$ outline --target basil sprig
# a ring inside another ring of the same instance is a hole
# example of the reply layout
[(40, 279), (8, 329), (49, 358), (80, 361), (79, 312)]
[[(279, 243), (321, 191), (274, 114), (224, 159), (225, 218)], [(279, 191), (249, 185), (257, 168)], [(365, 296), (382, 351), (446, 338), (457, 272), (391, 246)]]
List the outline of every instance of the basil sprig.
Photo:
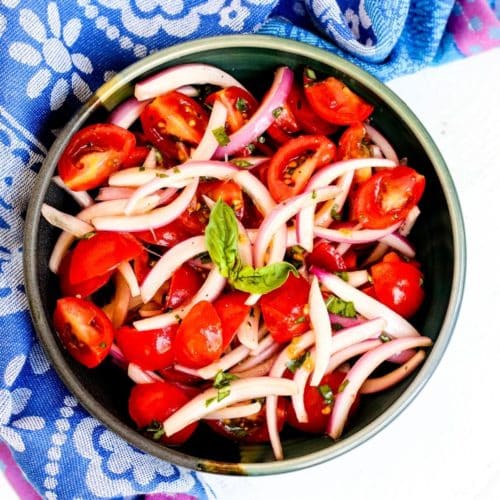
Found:
[(297, 273), (296, 269), (289, 263), (284, 261), (256, 268), (246, 265), (242, 265), (238, 252), (238, 227), (236, 217), (233, 210), (225, 203), (220, 198), (212, 208), (205, 234), (205, 239), (208, 252), (212, 261), (217, 267), (222, 276), (228, 279), (229, 283), (236, 289), (249, 293), (261, 294), (269, 292), (281, 286), (287, 279), (289, 272)]

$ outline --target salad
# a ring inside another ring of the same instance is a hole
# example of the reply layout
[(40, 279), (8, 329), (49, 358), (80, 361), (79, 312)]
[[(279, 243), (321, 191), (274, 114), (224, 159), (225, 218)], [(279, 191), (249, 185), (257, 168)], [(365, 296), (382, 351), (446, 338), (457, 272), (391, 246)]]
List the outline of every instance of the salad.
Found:
[(244, 443), (270, 442), (277, 460), (284, 458), (279, 432), (291, 427), (306, 433), (326, 434), (337, 441), (366, 396), (397, 384), (423, 362), (430, 342), (410, 322), (424, 300), (423, 275), (408, 236), (420, 212), (417, 206), (424, 192), (425, 178), (398, 156), (389, 142), (369, 123), (374, 107), (333, 76), (317, 74), (310, 68), (277, 67), (264, 96), (255, 96), (231, 75), (205, 63), (173, 66), (135, 85), (135, 95), (114, 109), (106, 123), (91, 124), (73, 134), (59, 161), (55, 182), (75, 199), (82, 209), (75, 216), (44, 204), (42, 216), (62, 230), (51, 255), (49, 267), (59, 277), (60, 291), (53, 317), (54, 327), (67, 351), (80, 363), (92, 369), (108, 358), (122, 367), (134, 383), (128, 403), (130, 416), (142, 433), (169, 446), (182, 445), (200, 427)]

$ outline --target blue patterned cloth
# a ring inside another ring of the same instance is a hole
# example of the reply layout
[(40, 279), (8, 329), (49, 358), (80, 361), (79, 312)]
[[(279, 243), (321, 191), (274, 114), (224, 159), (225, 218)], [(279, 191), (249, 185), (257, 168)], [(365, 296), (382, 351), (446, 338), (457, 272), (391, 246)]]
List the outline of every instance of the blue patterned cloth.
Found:
[(128, 496), (144, 493), (165, 492), (180, 498), (206, 498), (212, 496), (195, 473), (168, 464), (132, 448), (89, 416), (63, 386), (45, 358), (35, 337), (28, 313), (22, 274), (22, 249), (23, 217), (36, 174), (58, 130), (101, 83), (129, 64), (156, 50), (188, 39), (221, 34), (258, 32), (302, 41), (344, 56), (383, 80), (415, 71), (427, 65), (498, 46), (500, 37), (498, 21), (499, 7), (495, 2), (467, 0), (455, 3), (451, 0), (295, 0), (56, 0), (0, 0), (0, 386), (0, 438), (9, 445), (17, 462), (40, 494), (48, 499), (67, 499)]

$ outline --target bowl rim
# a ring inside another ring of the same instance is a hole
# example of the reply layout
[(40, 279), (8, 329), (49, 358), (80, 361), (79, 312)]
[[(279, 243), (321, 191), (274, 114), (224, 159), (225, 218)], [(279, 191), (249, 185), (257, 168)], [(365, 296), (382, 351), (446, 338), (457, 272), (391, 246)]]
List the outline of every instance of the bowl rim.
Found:
[[(336, 55), (304, 43), (266, 35), (225, 35), (184, 42), (159, 51), (125, 68), (96, 90), (92, 97), (76, 112), (61, 131), (50, 149), (36, 180), (27, 211), (24, 236), (23, 267), (30, 312), (40, 343), (62, 381), (91, 415), (97, 415), (100, 422), (132, 445), (156, 457), (190, 469), (223, 474), (250, 475), (266, 475), (293, 471), (316, 465), (339, 456), (362, 444), (389, 425), (418, 395), (437, 367), (451, 338), (457, 320), (465, 284), (466, 243), (463, 217), (455, 186), (445, 162), (435, 143), (423, 125), (402, 99), (380, 81), (357, 66)], [(432, 163), (442, 187), (450, 215), (453, 244), (454, 265), (450, 298), (438, 337), (427, 359), (405, 391), (379, 416), (354, 434), (321, 450), (300, 457), (271, 462), (237, 464), (198, 458), (160, 445), (135, 432), (117, 418), (90, 395), (72, 372), (57, 343), (48, 320), (44, 313), (38, 282), (36, 255), (38, 244), (38, 229), (41, 207), (59, 156), (69, 140), (70, 132), (76, 126), (81, 126), (98, 107), (108, 107), (110, 99), (117, 89), (151, 71), (181, 57), (231, 47), (276, 50), (313, 59), (318, 62), (337, 69), (349, 77), (355, 79), (397, 113), (417, 139)]]

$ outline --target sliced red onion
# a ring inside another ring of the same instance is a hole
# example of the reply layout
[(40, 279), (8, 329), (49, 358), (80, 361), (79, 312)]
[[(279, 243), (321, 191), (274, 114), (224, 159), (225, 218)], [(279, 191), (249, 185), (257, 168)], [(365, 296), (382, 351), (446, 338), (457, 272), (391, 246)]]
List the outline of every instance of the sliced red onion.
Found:
[(174, 272), (183, 264), (194, 257), (206, 251), (205, 236), (195, 236), (181, 242), (171, 248), (160, 258), (149, 272), (141, 285), (140, 293), (144, 303), (149, 302), (165, 281), (169, 280)]
[(153, 229), (163, 226), (173, 221), (186, 210), (195, 194), (199, 183), (198, 178), (189, 184), (174, 201), (168, 205), (157, 208), (146, 214), (136, 215), (125, 215), (98, 217), (92, 219), (92, 223), (98, 230), (119, 231), (125, 231), (132, 232)]
[(329, 290), (343, 300), (353, 302), (356, 311), (368, 319), (384, 318), (387, 323), (385, 330), (387, 333), (395, 337), (420, 336), (419, 332), (405, 319), (383, 304), (347, 283), (339, 277), (318, 268), (312, 267), (311, 272), (317, 276), (322, 284)]
[(377, 146), (373, 144), (372, 144), (369, 146), (370, 156), (377, 158), (382, 158), (384, 157), (382, 152), (380, 148)]
[(225, 146), (218, 147), (215, 153), (215, 158), (224, 158), (242, 149), (260, 137), (275, 120), (274, 111), (283, 106), (291, 89), (293, 82), (293, 71), (287, 67), (280, 67), (276, 72), (272, 85), (264, 97), (261, 104), (246, 124), (229, 136), (229, 143)]
[(233, 368), (230, 373), (236, 373), (241, 378), (245, 378), (259, 376), (263, 376), (268, 375), (271, 368), (278, 354), (274, 353), (267, 359), (261, 362), (257, 365), (251, 367), (243, 371), (235, 372)]
[(345, 317), (341, 315), (330, 313), (329, 315), (331, 323), (334, 324), (339, 325), (344, 328), (347, 328), (358, 325), (366, 321), (366, 320), (359, 317), (349, 318), (350, 317)]
[(128, 199), (135, 192), (135, 188), (123, 187), (106, 186), (101, 188), (100, 188), (99, 192), (96, 198), (96, 201), (106, 201), (122, 199)]
[(244, 170), (239, 170), (232, 176), (232, 180), (237, 183), (250, 198), (262, 215), (267, 216), (275, 206), (276, 204), (266, 186), (256, 177), (248, 171)]
[(275, 357), (274, 355), (277, 351), (281, 349), (280, 344), (275, 342), (271, 345), (258, 354), (254, 356), (250, 355), (240, 363), (231, 370), (234, 373), (241, 373), (246, 372), (257, 366), (269, 362), (268, 370), (260, 374), (268, 374), (272, 365), (269, 360)]
[(262, 406), (260, 402), (256, 401), (256, 402), (245, 404), (241, 404), (227, 407), (210, 413), (203, 418), (211, 420), (209, 419), (215, 420), (224, 419), (245, 418), (256, 414), (260, 411)]
[(218, 271), (215, 267), (208, 275), (205, 282), (188, 304), (179, 307), (170, 312), (165, 313), (149, 318), (136, 321), (133, 323), (135, 328), (141, 331), (166, 327), (176, 323), (185, 317), (195, 304), (203, 300), (212, 301), (216, 299), (222, 291), (227, 281)]
[(215, 388), (210, 388), (194, 398), (164, 421), (163, 425), (166, 435), (170, 436), (181, 430), (192, 423), (198, 421), (213, 412), (240, 402), (255, 399), (272, 395), (275, 397), (280, 396), (290, 396), (296, 392), (296, 387), (294, 382), (287, 379), (271, 377), (251, 377), (249, 378), (233, 381), (226, 389), (230, 392), (224, 399), (218, 400), (218, 390)]
[[(298, 337), (295, 337), (289, 345), (283, 349), (277, 357), (273, 365), (269, 374), (272, 377), (281, 377), (287, 368), (287, 364), (293, 359), (297, 358), (300, 354), (313, 345), (314, 341), (314, 333), (310, 331)], [(277, 418), (277, 397), (273, 396), (269, 396), (266, 400), (266, 421), (271, 445), (276, 459), (279, 460), (283, 459), (283, 452), (278, 429)]]
[(135, 97), (130, 97), (130, 98), (118, 105), (109, 115), (108, 122), (121, 127), (127, 129), (136, 121), (149, 102), (150, 101), (143, 101), (139, 102)]
[[(338, 188), (334, 186), (330, 186), (313, 191), (300, 194), (285, 201), (275, 206), (270, 213), (266, 216), (259, 229), (254, 246), (254, 262), (257, 267), (265, 265), (265, 255), (272, 240), (273, 242), (273, 247), (276, 247), (276, 237), (273, 241), (275, 234), (286, 229), (286, 222), (297, 214), (300, 210), (309, 205), (330, 199), (338, 193)], [(279, 251), (282, 260), (286, 250), (286, 236), (280, 242), (282, 247)]]
[(199, 90), (195, 87), (191, 85), (185, 85), (175, 89), (175, 90), (180, 93), (189, 97), (196, 97), (200, 94)]
[(371, 339), (356, 343), (337, 351), (332, 354), (329, 360), (326, 372), (328, 374), (339, 368), (343, 363), (353, 358), (371, 350), (383, 344), (383, 342), (379, 339)]
[(241, 345), (231, 350), (226, 354), (217, 360), (210, 364), (197, 370), (196, 371), (198, 376), (206, 380), (214, 378), (215, 376), (220, 370), (225, 371), (231, 368), (247, 357), (249, 353), (249, 349), (245, 346)]
[(366, 123), (364, 125), (368, 136), (372, 140), (375, 145), (379, 147), (384, 157), (397, 163), (399, 162), (397, 155), (392, 146), (382, 134), (372, 126)]
[(58, 274), (59, 268), (62, 260), (70, 248), (72, 244), (75, 240), (75, 237), (70, 233), (63, 231), (59, 236), (54, 246), (49, 259), (49, 268), (54, 274)]
[(409, 337), (396, 339), (385, 343), (366, 353), (358, 360), (347, 374), (342, 385), (344, 387), (343, 391), (337, 394), (328, 425), (327, 432), (333, 440), (339, 439), (346, 423), (349, 411), (354, 401), (359, 390), (367, 378), (378, 366), (395, 353), (400, 352), (406, 349), (428, 346), (432, 345), (432, 340), (426, 337), (419, 336), (417, 337)]
[(140, 288), (137, 279), (136, 275), (130, 263), (125, 261), (118, 266), (118, 270), (126, 282), (129, 288), (131, 297), (136, 297), (140, 295)]
[(359, 270), (357, 271), (350, 271), (346, 273), (347, 282), (352, 286), (357, 288), (369, 282), (369, 274), (367, 270)]
[(360, 229), (356, 230), (346, 229), (334, 229), (319, 227), (314, 227), (314, 235), (327, 240), (340, 243), (354, 244), (369, 243), (378, 241), (385, 236), (392, 234), (400, 226), (401, 222), (399, 222), (383, 229)]
[(196, 161), (209, 160), (211, 159), (219, 145), (219, 144), (213, 132), (215, 130), (225, 126), (225, 122), (227, 117), (227, 109), (217, 98), (214, 103), (210, 117), (204, 134), (200, 142), (191, 155), (191, 159)]
[(126, 360), (124, 355), (120, 348), (115, 344), (117, 343), (112, 343), (112, 345), (109, 354), (111, 357), (121, 363), (126, 363)]
[(211, 65), (194, 63), (188, 63), (174, 66), (166, 69), (140, 82), (135, 85), (135, 97), (140, 101), (153, 98), (187, 85), (198, 85), (209, 84), (224, 88), (231, 86), (235, 86), (244, 89), (243, 85), (230, 75), (224, 71)]
[(410, 360), (416, 353), (416, 351), (412, 349), (409, 349), (396, 354), (390, 357), (387, 361), (397, 364), (403, 364)]
[(161, 168), (147, 169), (141, 166), (137, 167), (132, 167), (125, 169), (119, 170), (110, 175), (108, 182), (109, 186), (120, 187), (136, 187), (141, 186), (158, 178), (163, 178), (168, 176), (167, 171), (169, 170)]
[(380, 238), (380, 242), (398, 251), (405, 256), (409, 258), (414, 258), (416, 254), (414, 247), (411, 244), (406, 238), (397, 232), (390, 234)]
[(366, 321), (360, 324), (339, 331), (333, 335), (330, 341), (331, 342), (329, 355), (330, 355), (349, 346), (371, 338), (377, 338), (383, 332), (386, 327), (386, 321), (382, 318), (374, 318)]
[(151, 371), (144, 371), (141, 367), (134, 363), (129, 363), (127, 371), (129, 378), (133, 381), (138, 384), (145, 384), (164, 381), (159, 375), (158, 375)]
[(61, 188), (71, 196), (77, 203), (80, 207), (85, 208), (91, 206), (94, 202), (91, 196), (85, 191), (74, 191), (67, 187), (63, 180), (59, 176), (55, 176), (51, 179), (57, 186)]
[(258, 346), (254, 349), (250, 350), (250, 356), (256, 356), (260, 355), (263, 351), (267, 349), (271, 346), (275, 344), (275, 342), (271, 334), (267, 334), (266, 328), (262, 327), (259, 331), (259, 341)]
[(417, 219), (421, 212), (418, 206), (414, 206), (409, 212), (399, 229), (399, 233), (403, 236), (408, 236), (412, 229)]
[(316, 353), (314, 367), (310, 384), (313, 386), (318, 386), (325, 372), (329, 357), (330, 357), (332, 331), (328, 311), (323, 298), (319, 285), (318, 278), (314, 275), (311, 281), (308, 303), (310, 313), (309, 313), (311, 324), (315, 337)]
[(259, 339), (258, 337), (259, 329), (260, 313), (260, 309), (256, 307), (252, 307), (244, 320), (237, 330), (236, 334), (241, 344), (247, 347), (252, 350), (257, 348)]
[(420, 350), (405, 363), (389, 373), (380, 377), (368, 379), (363, 383), (359, 391), (360, 394), (370, 394), (384, 390), (397, 384), (409, 375), (424, 361), (426, 354), (424, 350)]
[(115, 274), (115, 290), (113, 298), (110, 304), (108, 304), (110, 313), (110, 319), (114, 328), (118, 328), (123, 325), (126, 319), (128, 311), (128, 308), (131, 297), (130, 289), (126, 281), (120, 273)]
[(156, 149), (152, 146), (142, 165), (143, 169), (155, 169), (157, 166), (157, 157), (158, 153)]
[(86, 222), (78, 218), (61, 211), (45, 203), (41, 207), (41, 212), (44, 218), (52, 225), (70, 233), (75, 237), (80, 238), (89, 233), (94, 232), (94, 227)]
[(366, 267), (380, 260), (384, 256), (387, 251), (389, 247), (385, 244), (379, 241), (372, 251), (368, 256), (361, 264), (362, 267)]

